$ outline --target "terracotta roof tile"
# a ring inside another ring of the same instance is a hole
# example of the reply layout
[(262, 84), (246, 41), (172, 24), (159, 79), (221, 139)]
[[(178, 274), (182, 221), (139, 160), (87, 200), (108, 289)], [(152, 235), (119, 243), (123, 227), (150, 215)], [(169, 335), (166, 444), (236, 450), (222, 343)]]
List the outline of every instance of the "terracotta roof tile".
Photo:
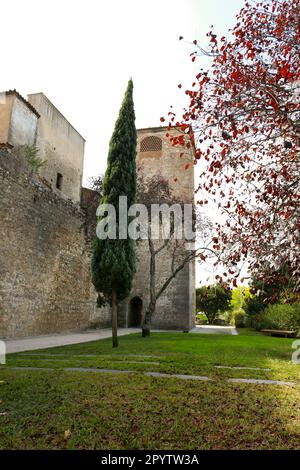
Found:
[(6, 148), (10, 149), (13, 148), (13, 145), (12, 145), (8, 143), (1, 143), (0, 141), (0, 148)]
[(5, 91), (6, 95), (14, 95), (24, 103), (39, 119), (40, 115), (36, 109), (19, 93), (18, 93), (16, 89), (12, 90)]

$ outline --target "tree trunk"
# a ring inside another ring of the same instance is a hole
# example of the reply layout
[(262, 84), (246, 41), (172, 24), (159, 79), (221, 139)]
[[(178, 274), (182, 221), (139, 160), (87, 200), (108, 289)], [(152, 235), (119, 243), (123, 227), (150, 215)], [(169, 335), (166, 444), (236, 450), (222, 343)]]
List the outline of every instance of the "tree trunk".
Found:
[(113, 347), (118, 347), (117, 324), (117, 305), (118, 307), (117, 300), (117, 294), (115, 290), (113, 288), (112, 293), (112, 339)]
[(150, 305), (146, 310), (144, 320), (142, 326), (142, 337), (146, 337), (150, 336), (151, 326), (151, 321), (152, 313)]
[(151, 326), (151, 322), (152, 316), (155, 311), (156, 303), (156, 294), (155, 290), (156, 276), (156, 264), (155, 255), (156, 257), (153, 241), (151, 237), (151, 232), (149, 232), (149, 236), (148, 241), (150, 252), (150, 302), (148, 307), (146, 310), (145, 315), (142, 326), (142, 337), (146, 337), (150, 336)]

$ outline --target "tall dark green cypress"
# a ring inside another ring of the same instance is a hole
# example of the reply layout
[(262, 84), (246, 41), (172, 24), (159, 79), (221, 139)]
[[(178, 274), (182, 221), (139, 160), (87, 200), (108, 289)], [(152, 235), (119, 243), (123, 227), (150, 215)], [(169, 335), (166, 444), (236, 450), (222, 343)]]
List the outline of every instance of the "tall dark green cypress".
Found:
[(135, 117), (133, 97), (133, 83), (130, 78), (127, 88), (109, 145), (108, 162), (103, 184), (103, 194), (100, 204), (111, 204), (115, 207), (117, 219), (117, 239), (109, 239), (101, 240), (96, 238), (92, 260), (92, 280), (97, 292), (112, 305), (112, 327), (113, 347), (118, 346), (117, 329), (117, 304), (130, 294), (136, 264), (135, 249), (135, 242), (130, 239), (118, 239), (118, 232), (119, 214), (118, 209), (120, 196), (127, 196), (127, 206), (134, 204), (136, 196), (136, 143), (137, 137), (135, 125)]

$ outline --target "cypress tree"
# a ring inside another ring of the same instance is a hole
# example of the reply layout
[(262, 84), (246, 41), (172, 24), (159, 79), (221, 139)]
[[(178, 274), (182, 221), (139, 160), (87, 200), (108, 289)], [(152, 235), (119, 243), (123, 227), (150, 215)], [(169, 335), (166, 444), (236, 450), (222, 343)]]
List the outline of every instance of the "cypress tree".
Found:
[(99, 204), (112, 204), (116, 211), (116, 223), (117, 239), (103, 239), (96, 238), (92, 260), (92, 280), (102, 302), (109, 302), (112, 308), (112, 329), (113, 347), (118, 347), (117, 328), (117, 309), (118, 303), (130, 294), (136, 264), (135, 251), (135, 242), (129, 238), (125, 239), (118, 239), (119, 227), (119, 196), (127, 196), (127, 208), (135, 203), (136, 193), (136, 136), (134, 105), (133, 100), (133, 83), (130, 78), (109, 145), (108, 162), (103, 184), (103, 194)]

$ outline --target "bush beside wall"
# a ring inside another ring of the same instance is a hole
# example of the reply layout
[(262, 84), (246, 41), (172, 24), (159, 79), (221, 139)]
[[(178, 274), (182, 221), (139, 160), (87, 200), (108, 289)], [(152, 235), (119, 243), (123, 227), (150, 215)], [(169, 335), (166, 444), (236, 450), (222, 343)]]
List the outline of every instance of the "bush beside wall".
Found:
[(265, 329), (288, 330), (297, 332), (298, 336), (300, 335), (300, 303), (296, 303), (292, 304), (279, 304), (269, 305), (262, 313), (250, 316), (248, 314), (246, 324), (258, 330)]

